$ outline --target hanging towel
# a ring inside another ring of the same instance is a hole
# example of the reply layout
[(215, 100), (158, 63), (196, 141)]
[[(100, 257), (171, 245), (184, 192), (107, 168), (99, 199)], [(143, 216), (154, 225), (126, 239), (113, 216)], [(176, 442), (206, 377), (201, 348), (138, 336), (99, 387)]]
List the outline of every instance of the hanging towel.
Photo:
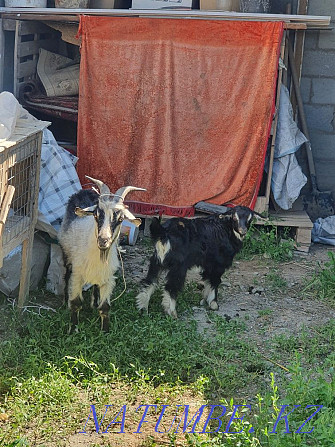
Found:
[(214, 204), (228, 203), (254, 207), (263, 172), (264, 158), (273, 115), (279, 53), (283, 29), (283, 23), (206, 20), (189, 20), (81, 16), (79, 33), (82, 37), (79, 104), (78, 139), (78, 171), (82, 183), (86, 183), (85, 174), (103, 180), (114, 191), (125, 184), (146, 188), (146, 193), (133, 192), (128, 196), (138, 212), (156, 212), (163, 209), (166, 214), (180, 214), (187, 212), (197, 202), (204, 200)]

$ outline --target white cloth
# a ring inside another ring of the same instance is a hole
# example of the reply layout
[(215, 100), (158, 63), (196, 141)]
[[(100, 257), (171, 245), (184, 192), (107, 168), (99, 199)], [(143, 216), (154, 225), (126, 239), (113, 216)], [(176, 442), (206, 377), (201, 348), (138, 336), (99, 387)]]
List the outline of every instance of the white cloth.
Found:
[(298, 128), (293, 118), (293, 112), (288, 90), (283, 84), (281, 90), (279, 113), (275, 146), (274, 162), (272, 176), (272, 190), (275, 201), (282, 209), (286, 210), (290, 209), (295, 201), (299, 196), (302, 188), (308, 182), (300, 167), (296, 158), (295, 153), (307, 139), (303, 133)]
[(316, 220), (313, 226), (312, 233), (312, 241), (318, 243), (333, 245), (335, 246), (335, 216), (330, 216), (326, 218), (320, 218)]

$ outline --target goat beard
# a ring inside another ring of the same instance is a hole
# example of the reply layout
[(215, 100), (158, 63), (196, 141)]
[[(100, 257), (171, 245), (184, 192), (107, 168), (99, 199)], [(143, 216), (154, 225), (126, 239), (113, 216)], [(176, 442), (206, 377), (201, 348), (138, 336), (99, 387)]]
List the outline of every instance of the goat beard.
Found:
[(110, 245), (107, 249), (100, 249), (100, 260), (107, 263), (107, 261), (110, 249), (112, 246), (112, 245), (116, 243), (117, 245), (117, 241), (119, 237), (121, 229), (121, 225), (116, 235), (113, 239)]
[(110, 250), (110, 247), (106, 248), (108, 249), (102, 250), (100, 248), (100, 260), (105, 263), (106, 262), (107, 262), (108, 255)]

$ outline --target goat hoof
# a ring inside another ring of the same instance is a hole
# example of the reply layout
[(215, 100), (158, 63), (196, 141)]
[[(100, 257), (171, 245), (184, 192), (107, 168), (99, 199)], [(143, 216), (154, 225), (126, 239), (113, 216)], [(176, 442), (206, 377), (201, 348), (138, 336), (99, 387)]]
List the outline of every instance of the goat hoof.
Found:
[(212, 301), (209, 306), (211, 310), (218, 310), (219, 308), (218, 303), (216, 301)]
[(202, 306), (206, 305), (205, 304), (205, 299), (201, 299), (200, 304)]
[(69, 330), (68, 331), (68, 335), (72, 335), (74, 333), (78, 333), (79, 331), (78, 326), (73, 324), (70, 324)]

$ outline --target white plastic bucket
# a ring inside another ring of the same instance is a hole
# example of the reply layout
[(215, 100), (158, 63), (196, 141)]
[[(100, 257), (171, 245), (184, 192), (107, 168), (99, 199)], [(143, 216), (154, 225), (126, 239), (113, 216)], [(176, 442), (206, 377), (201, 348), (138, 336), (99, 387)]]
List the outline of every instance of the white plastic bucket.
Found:
[(127, 221), (123, 221), (122, 223), (121, 232), (121, 239), (122, 237), (124, 243), (130, 245), (135, 245), (139, 233), (139, 229), (138, 226), (137, 226), (131, 222)]
[(5, 0), (5, 7), (31, 7), (46, 8), (47, 6), (47, 0)]

